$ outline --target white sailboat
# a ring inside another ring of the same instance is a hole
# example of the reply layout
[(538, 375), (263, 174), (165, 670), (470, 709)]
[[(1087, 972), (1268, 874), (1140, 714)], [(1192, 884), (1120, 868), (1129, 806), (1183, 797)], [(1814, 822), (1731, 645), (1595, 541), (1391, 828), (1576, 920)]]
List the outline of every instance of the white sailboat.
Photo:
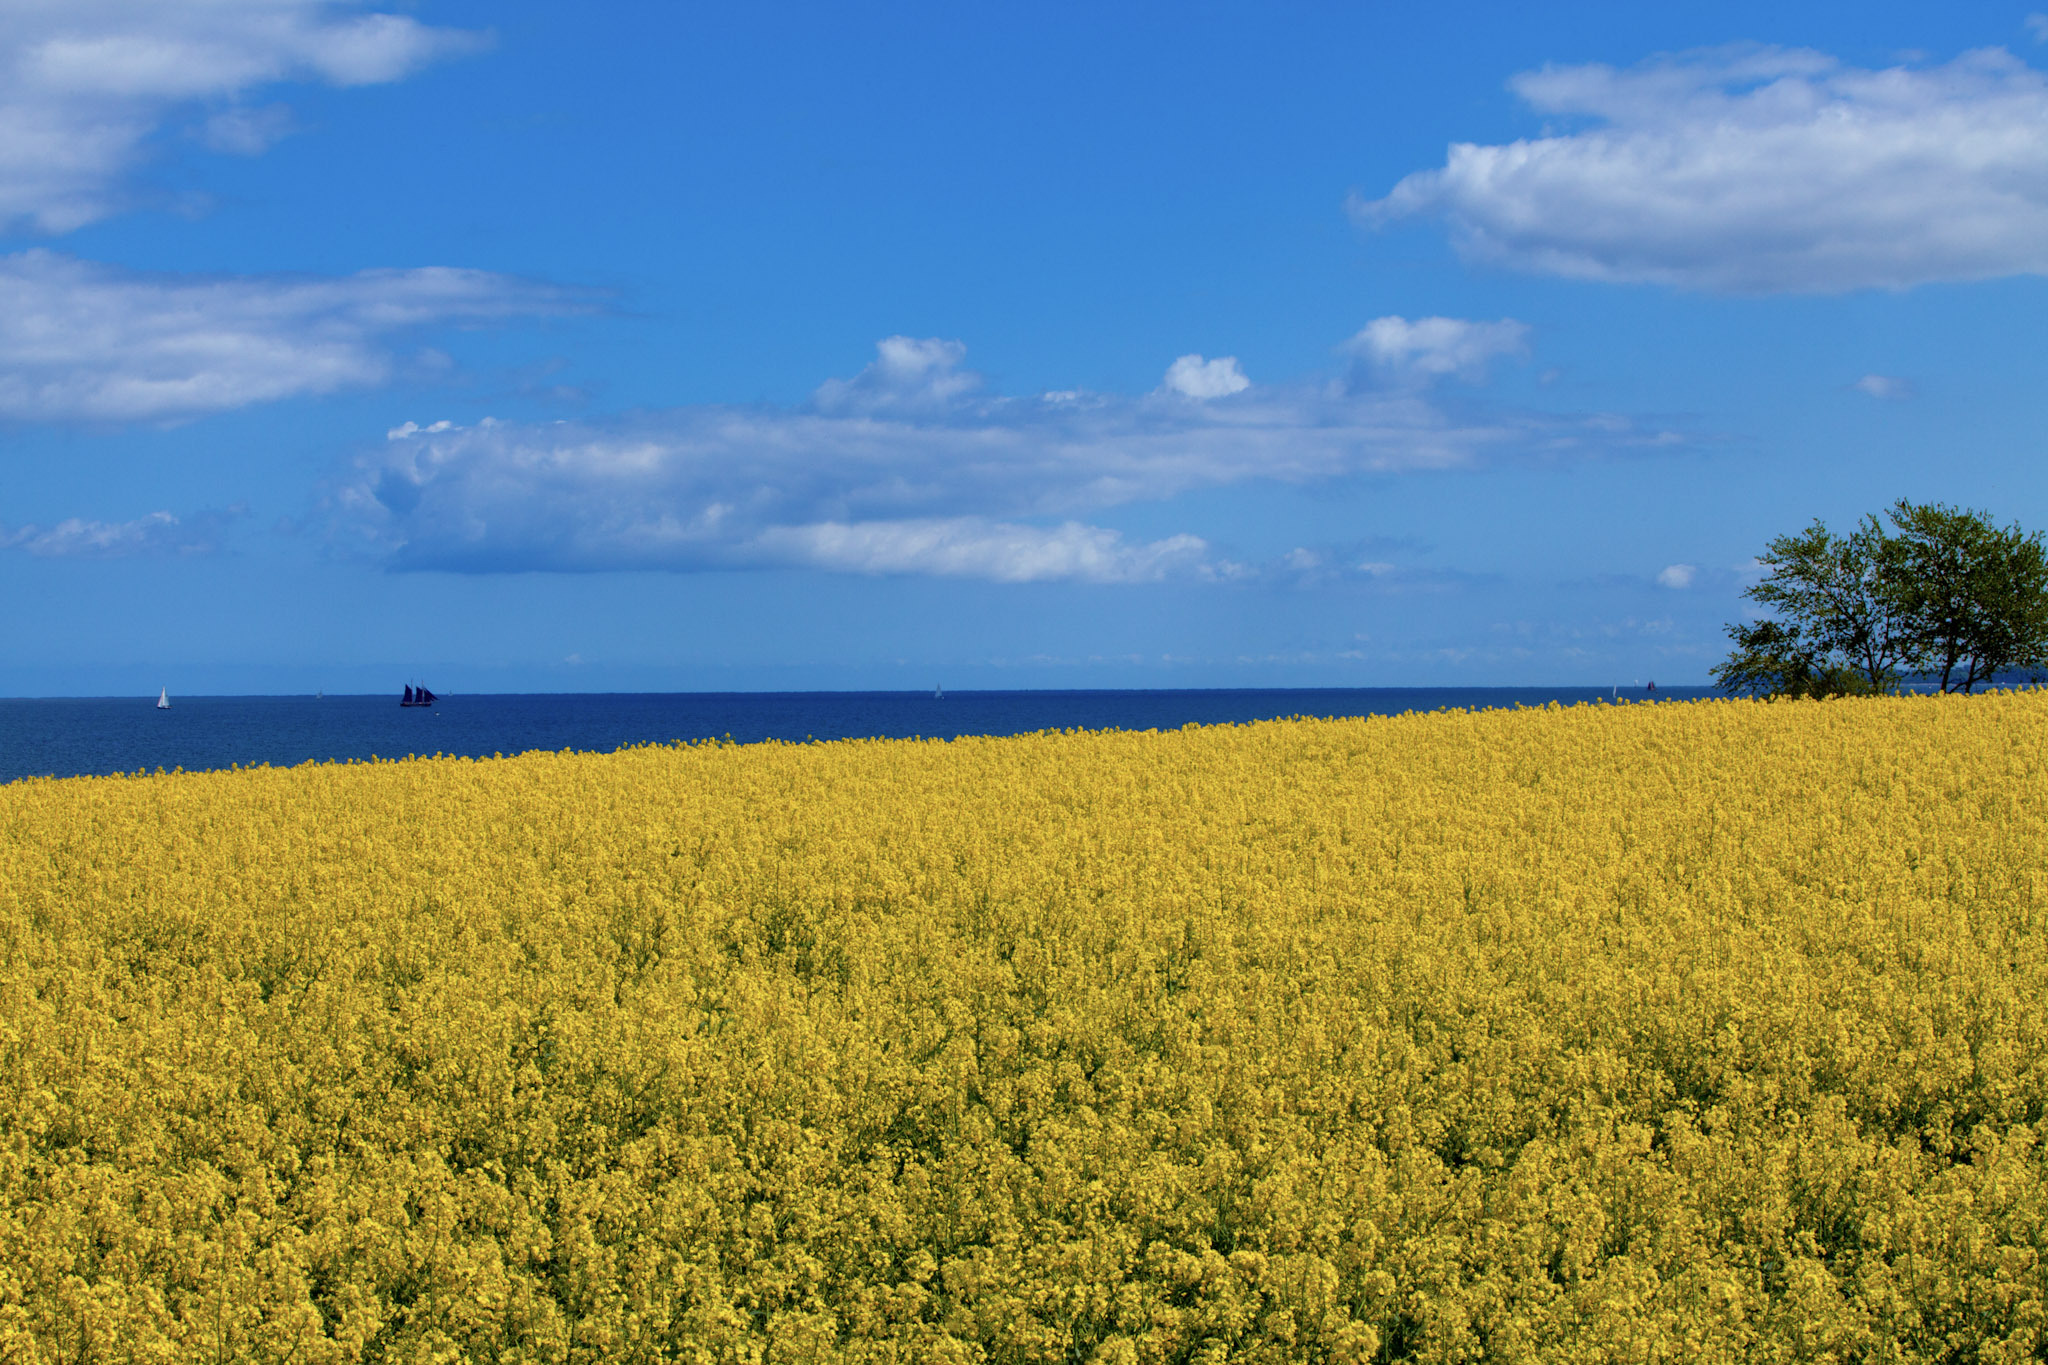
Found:
[(156, 705), (156, 709), (170, 709), (170, 705), (167, 694), (167, 688), (160, 690), (160, 695)]
[(934, 700), (943, 700), (943, 691), (942, 686), (935, 686)]

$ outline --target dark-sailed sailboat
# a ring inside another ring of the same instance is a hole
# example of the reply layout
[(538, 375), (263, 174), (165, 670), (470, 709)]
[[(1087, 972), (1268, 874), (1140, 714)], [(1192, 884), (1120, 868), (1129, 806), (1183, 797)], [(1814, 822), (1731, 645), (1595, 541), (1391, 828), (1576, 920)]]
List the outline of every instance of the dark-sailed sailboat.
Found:
[(416, 688), (407, 683), (400, 705), (404, 707), (424, 707), (431, 706), (439, 699), (431, 691), (423, 687)]

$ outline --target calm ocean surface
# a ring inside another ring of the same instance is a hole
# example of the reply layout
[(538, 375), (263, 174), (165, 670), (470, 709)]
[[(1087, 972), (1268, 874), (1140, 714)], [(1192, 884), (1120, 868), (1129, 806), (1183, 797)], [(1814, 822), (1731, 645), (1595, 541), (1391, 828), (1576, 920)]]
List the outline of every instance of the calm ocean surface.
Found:
[[(432, 754), (483, 756), (538, 750), (608, 751), (634, 744), (725, 738), (741, 741), (1018, 734), (1057, 728), (1171, 729), (1190, 723), (1237, 723), (1288, 716), (1361, 716), (1458, 707), (1507, 707), (1608, 700), (1611, 688), (1385, 688), (1377, 689), (966, 691), (944, 695), (896, 692), (576, 694), (502, 694), (444, 697), (432, 708), (400, 709), (397, 696), (177, 697), (166, 712), (155, 709), (155, 698), (0, 699), (0, 780), (183, 768), (189, 770)], [(1715, 695), (1712, 688), (1660, 688), (1655, 694), (1623, 690), (1623, 700), (1682, 699)]]

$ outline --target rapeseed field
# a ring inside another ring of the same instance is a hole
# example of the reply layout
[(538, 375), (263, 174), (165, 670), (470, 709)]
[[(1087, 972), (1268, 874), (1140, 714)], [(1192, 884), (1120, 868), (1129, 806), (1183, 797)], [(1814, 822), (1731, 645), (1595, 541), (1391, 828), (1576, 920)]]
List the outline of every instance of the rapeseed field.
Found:
[(2048, 1350), (2048, 694), (1601, 707), (931, 742), (717, 745), (19, 783), (0, 789), (0, 1361), (2040, 1361)]

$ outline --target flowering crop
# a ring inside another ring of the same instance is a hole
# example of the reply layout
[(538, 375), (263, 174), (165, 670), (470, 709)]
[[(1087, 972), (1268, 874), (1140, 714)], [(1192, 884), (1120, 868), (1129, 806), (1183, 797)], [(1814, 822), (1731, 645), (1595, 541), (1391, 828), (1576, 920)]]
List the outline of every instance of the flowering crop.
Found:
[(30, 782), (0, 788), (0, 1360), (896, 1361), (2025, 1361), (2048, 1349), (2048, 694), (1600, 707), (968, 740), (718, 745)]

